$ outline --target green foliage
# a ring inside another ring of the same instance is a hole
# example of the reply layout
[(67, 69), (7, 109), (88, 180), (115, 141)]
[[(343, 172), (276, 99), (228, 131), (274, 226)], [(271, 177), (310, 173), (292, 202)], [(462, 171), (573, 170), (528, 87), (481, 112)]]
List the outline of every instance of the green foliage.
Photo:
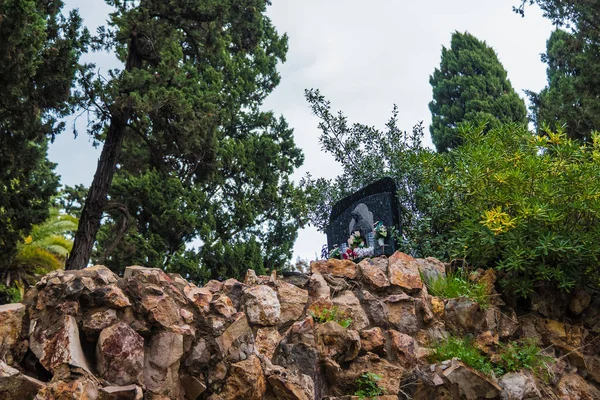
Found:
[(467, 365), (487, 375), (495, 374), (500, 375), (510, 372), (515, 372), (525, 369), (530, 370), (540, 377), (544, 379), (548, 378), (549, 369), (548, 364), (554, 361), (552, 357), (544, 355), (541, 349), (530, 340), (525, 340), (521, 342), (516, 342), (512, 341), (505, 345), (500, 343), (498, 354), (498, 362), (493, 362), (474, 345), (473, 341), (467, 338), (450, 337), (433, 345), (433, 352), (429, 357), (429, 361), (433, 363), (439, 362), (453, 358), (457, 358)]
[(461, 130), (465, 143), (453, 152), (454, 169), (448, 174), (445, 186), (449, 193), (453, 194), (458, 217), (454, 232), (458, 240), (453, 255), (466, 256), (467, 262), (476, 267), (494, 267), (503, 273), (503, 282), (513, 293), (526, 297), (538, 282), (548, 281), (566, 291), (578, 284), (599, 285), (598, 263), (600, 255), (600, 245), (597, 239), (600, 234), (600, 184), (597, 179), (600, 174), (600, 135), (594, 134), (592, 143), (583, 145), (567, 138), (563, 132), (546, 132), (546, 136), (534, 136), (524, 128), (515, 124), (493, 129), (486, 134), (481, 127), (466, 125)]
[(537, 375), (543, 378), (547, 377), (549, 369), (549, 364), (553, 361), (552, 357), (543, 354), (541, 349), (531, 340), (526, 339), (520, 342), (512, 341), (505, 345), (502, 345), (500, 351), (500, 360), (496, 369), (502, 373), (515, 372), (524, 369), (528, 369), (532, 371)]
[(394, 106), (391, 117), (383, 130), (357, 123), (350, 124), (342, 112), (332, 112), (331, 105), (318, 90), (306, 90), (305, 95), (313, 112), (320, 120), (319, 127), (322, 132), (320, 139), (323, 150), (332, 155), (342, 168), (342, 173), (334, 179), (314, 179), (309, 175), (304, 178), (302, 183), (308, 194), (310, 223), (324, 232), (332, 207), (335, 202), (378, 179), (389, 176), (394, 179), (398, 188), (398, 197), (400, 204), (402, 230), (390, 232), (401, 251), (417, 256), (446, 258), (453, 239), (449, 227), (453, 222), (452, 205), (444, 194), (442, 183), (444, 172), (447, 167), (447, 155), (435, 153), (421, 145), (424, 133), (422, 124), (416, 125), (410, 133), (402, 131), (397, 126), (398, 108)]
[(337, 306), (333, 306), (331, 307), (316, 307), (314, 312), (311, 311), (310, 314), (318, 323), (324, 323), (330, 321), (336, 322), (344, 328), (348, 328), (352, 324), (353, 320), (345, 315), (345, 313), (341, 312)]
[(381, 376), (370, 372), (368, 372), (361, 375), (356, 381), (356, 385), (357, 389), (354, 395), (359, 397), (361, 400), (367, 398), (371, 398), (382, 395), (384, 394), (384, 390), (379, 386), (378, 381), (381, 380)]
[(438, 342), (433, 345), (433, 352), (429, 357), (429, 362), (435, 363), (454, 358), (457, 358), (470, 367), (487, 375), (491, 375), (494, 370), (494, 366), (488, 358), (474, 345), (473, 341), (467, 338), (461, 338), (450, 336), (445, 340)]
[(597, 71), (600, 66), (600, 57), (589, 45), (581, 43), (574, 34), (561, 30), (555, 30), (547, 41), (547, 50), (541, 59), (548, 64), (547, 71), (548, 85), (538, 94), (532, 92), (528, 93), (532, 102), (533, 119), (536, 124), (539, 133), (543, 134), (543, 127), (546, 123), (550, 128), (555, 129), (565, 125), (567, 135), (572, 138), (587, 141), (591, 141), (591, 133), (596, 129), (600, 129), (600, 103), (597, 97), (598, 93), (596, 87), (600, 82)]
[(0, 0), (0, 126), (0, 248), (2, 252), (0, 259), (0, 277), (4, 277), (17, 249), (17, 243), (30, 232), (33, 225), (43, 222), (47, 218), (50, 198), (55, 194), (59, 179), (53, 172), (55, 165), (47, 160), (47, 142), (63, 129), (65, 123), (59, 123), (58, 119), (68, 114), (76, 99), (72, 96), (71, 89), (78, 66), (78, 58), (87, 45), (88, 33), (81, 28), (81, 20), (75, 11), (68, 16), (61, 15), (62, 1), (22, 0)]
[(483, 308), (489, 307), (489, 296), (487, 293), (487, 288), (485, 284), (470, 280), (467, 272), (462, 269), (450, 272), (445, 276), (438, 276), (431, 279), (426, 279), (423, 275), (422, 278), (426, 284), (429, 294), (447, 299), (462, 297), (468, 298), (478, 303)]
[(16, 285), (6, 287), (8, 286), (0, 283), (0, 304), (16, 303), (21, 301), (22, 297), (20, 288)]
[[(280, 82), (277, 65), (286, 58), (287, 37), (277, 33), (266, 13), (268, 0), (193, 1), (189, 2), (151, 0), (139, 3), (108, 2), (116, 7), (108, 26), (102, 28), (98, 39), (99, 46), (117, 53), (126, 68), (112, 73), (109, 83), (102, 78), (87, 74), (82, 84), (88, 95), (88, 110), (94, 113), (97, 121), (89, 130), (94, 138), (105, 143), (103, 150), (118, 167), (101, 170), (89, 191), (97, 197), (87, 200), (90, 205), (81, 216), (97, 222), (102, 211), (107, 218), (98, 235), (98, 246), (92, 257), (116, 270), (133, 262), (181, 273), (190, 279), (201, 280), (213, 278), (242, 277), (249, 265), (231, 265), (242, 256), (259, 270), (282, 268), (290, 257), (298, 228), (304, 224), (305, 202), (303, 194), (289, 177), (303, 162), (303, 155), (295, 145), (292, 131), (284, 119), (260, 109), (264, 99)], [(100, 186), (116, 170), (110, 189)], [(121, 122), (110, 109), (120, 109)], [(94, 236), (82, 234), (82, 244)], [(100, 214), (91, 205), (102, 204)], [(191, 242), (200, 244), (199, 248), (191, 248)]]
[(501, 123), (516, 122), (526, 125), (526, 110), (524, 102), (513, 89), (505, 71), (494, 50), (486, 44), (468, 33), (455, 32), (452, 36), (450, 49), (443, 47), (440, 68), (435, 70), (429, 81), (433, 89), (433, 100), (429, 105), (432, 116), (432, 124), (430, 128), (432, 140), (439, 152), (444, 152), (455, 147), (461, 143), (461, 139), (457, 133), (457, 124), (464, 121), (479, 122), (483, 121), (495, 127)]

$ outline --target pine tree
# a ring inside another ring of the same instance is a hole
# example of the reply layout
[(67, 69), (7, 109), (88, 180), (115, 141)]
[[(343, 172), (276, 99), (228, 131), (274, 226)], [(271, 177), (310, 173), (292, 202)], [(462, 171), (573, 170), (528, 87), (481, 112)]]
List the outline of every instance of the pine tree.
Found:
[(526, 124), (526, 110), (524, 102), (516, 93), (512, 87), (506, 72), (493, 49), (470, 34), (455, 32), (452, 36), (450, 49), (443, 47), (440, 68), (435, 70), (429, 81), (433, 88), (433, 100), (429, 105), (432, 116), (432, 124), (430, 128), (432, 140), (438, 151), (444, 152), (459, 145), (461, 141), (456, 129), (458, 123), (467, 121), (476, 122), (487, 121), (491, 128), (499, 123), (515, 122)]

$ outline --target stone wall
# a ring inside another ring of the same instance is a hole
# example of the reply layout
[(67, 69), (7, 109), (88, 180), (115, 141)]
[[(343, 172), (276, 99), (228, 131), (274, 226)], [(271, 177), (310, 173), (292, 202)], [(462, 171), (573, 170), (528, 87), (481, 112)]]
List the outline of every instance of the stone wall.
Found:
[[(122, 279), (102, 265), (78, 271), (56, 271), (46, 276), (28, 292), (23, 304), (0, 305), (0, 399), (246, 399), (303, 399), (344, 398), (356, 391), (356, 380), (366, 372), (377, 373), (387, 398), (438, 399), (600, 399), (600, 374), (598, 306), (576, 294), (571, 300), (578, 323), (559, 321), (534, 313), (519, 316), (495, 295), (493, 271), (481, 272), (477, 279), (488, 283), (494, 304), (485, 310), (467, 299), (445, 300), (429, 295), (420, 277), (445, 275), (445, 265), (434, 259), (415, 259), (400, 252), (386, 258), (367, 259), (358, 264), (349, 261), (333, 260), (312, 262), (310, 274), (258, 276), (249, 270), (244, 283), (232, 279), (199, 287), (175, 275), (151, 268), (128, 267)], [(495, 378), (482, 375), (455, 359), (431, 366), (427, 361), (428, 345), (451, 334), (472, 336), (483, 351), (492, 353), (500, 341), (531, 336), (556, 357), (549, 382), (543, 383), (526, 371)], [(333, 321), (318, 324), (311, 315), (334, 307), (352, 320), (347, 329)]]

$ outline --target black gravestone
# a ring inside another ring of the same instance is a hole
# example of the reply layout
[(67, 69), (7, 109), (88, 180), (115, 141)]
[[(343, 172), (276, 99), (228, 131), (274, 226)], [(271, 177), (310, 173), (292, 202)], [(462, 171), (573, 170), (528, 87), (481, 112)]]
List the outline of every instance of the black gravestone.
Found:
[(329, 223), (326, 230), (327, 235), (328, 249), (330, 251), (337, 247), (345, 247), (352, 232), (359, 231), (363, 238), (368, 237), (372, 242), (374, 222), (381, 221), (388, 229), (388, 236), (382, 249), (375, 243), (374, 250), (374, 256), (383, 254), (390, 255), (394, 253), (396, 249), (395, 243), (390, 234), (390, 227), (400, 228), (400, 214), (395, 181), (391, 178), (387, 177), (373, 183), (335, 203), (332, 209)]

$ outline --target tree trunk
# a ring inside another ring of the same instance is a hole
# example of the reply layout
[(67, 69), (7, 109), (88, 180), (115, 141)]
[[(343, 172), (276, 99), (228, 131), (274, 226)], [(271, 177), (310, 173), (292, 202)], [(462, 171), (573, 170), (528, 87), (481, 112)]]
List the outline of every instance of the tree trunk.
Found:
[[(113, 111), (110, 124), (94, 178), (84, 205), (75, 237), (71, 253), (66, 263), (65, 269), (70, 270), (84, 269), (89, 261), (97, 233), (100, 227), (102, 215), (108, 201), (107, 197), (115, 171), (119, 153), (126, 133), (127, 125), (132, 114), (131, 106), (123, 105), (121, 109)], [(134, 28), (131, 34), (131, 40), (125, 70), (130, 71), (136, 68), (140, 68), (142, 63), (137, 48), (137, 33)]]

